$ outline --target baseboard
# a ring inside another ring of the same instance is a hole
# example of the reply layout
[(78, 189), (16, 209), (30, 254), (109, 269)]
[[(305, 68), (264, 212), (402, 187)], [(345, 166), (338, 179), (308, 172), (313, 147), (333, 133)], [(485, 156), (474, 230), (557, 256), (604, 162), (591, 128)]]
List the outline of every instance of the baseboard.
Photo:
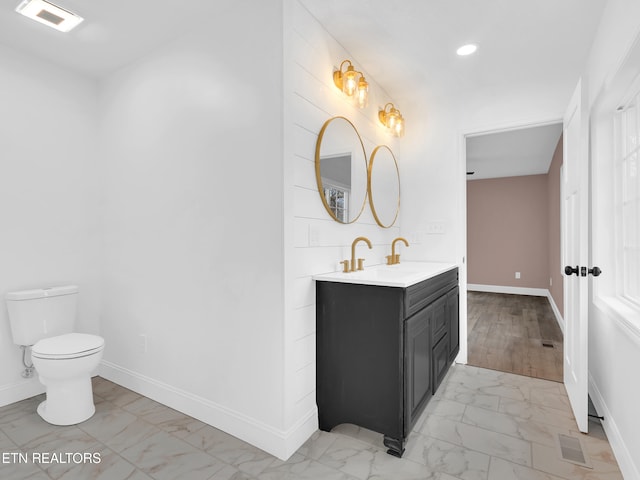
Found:
[(38, 381), (37, 374), (33, 378), (21, 380), (15, 383), (6, 385), (0, 387), (0, 407), (8, 405), (41, 394), (45, 392), (45, 387)]
[(543, 296), (548, 296), (548, 290), (539, 288), (518, 287), (489, 285), (471, 284), (467, 284), (467, 290), (492, 293), (499, 293), (520, 295)]
[(564, 320), (561, 313), (558, 308), (552, 295), (551, 296), (551, 292), (547, 290), (547, 297), (549, 301), (558, 324), (564, 336), (565, 328)]
[(315, 407), (289, 429), (281, 430), (207, 399), (201, 397), (103, 360), (100, 366), (100, 376), (217, 428), (257, 447), (283, 460), (288, 459), (318, 428), (317, 411)]
[(564, 336), (564, 320), (549, 290), (547, 289), (505, 286), (485, 285), (475, 284), (467, 284), (467, 290), (470, 291), (486, 292), (491, 293), (499, 293), (520, 295), (543, 296), (548, 298), (557, 322)]
[(626, 446), (618, 428), (614, 417), (608, 408), (591, 374), (589, 374), (589, 394), (594, 405), (599, 415), (604, 417), (602, 424), (623, 476), (626, 479), (640, 479), (640, 464), (635, 463), (639, 457), (637, 456), (632, 456)]

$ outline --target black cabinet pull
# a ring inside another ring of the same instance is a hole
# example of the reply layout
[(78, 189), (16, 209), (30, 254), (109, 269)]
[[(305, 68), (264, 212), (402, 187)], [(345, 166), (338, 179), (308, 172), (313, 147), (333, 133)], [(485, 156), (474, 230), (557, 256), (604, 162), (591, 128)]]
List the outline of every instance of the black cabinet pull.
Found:
[(570, 266), (566, 266), (564, 270), (565, 274), (569, 276), (573, 274), (579, 275), (579, 268), (577, 265), (575, 268)]

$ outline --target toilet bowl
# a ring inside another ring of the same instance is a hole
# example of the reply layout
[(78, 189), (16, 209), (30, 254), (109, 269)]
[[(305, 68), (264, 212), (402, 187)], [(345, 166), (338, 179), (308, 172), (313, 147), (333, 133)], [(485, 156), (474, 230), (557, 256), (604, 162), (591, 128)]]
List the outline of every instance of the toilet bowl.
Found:
[[(91, 417), (95, 411), (92, 392), (91, 374), (98, 365), (102, 357), (105, 343), (103, 338), (99, 336), (74, 332), (79, 288), (74, 285), (61, 285), (6, 293), (5, 297), (10, 321), (13, 342), (24, 349), (30, 347), (33, 366), (39, 375), (40, 381), (46, 388), (46, 400), (39, 405), (37, 411), (44, 420), (54, 425), (70, 425), (82, 422)], [(33, 368), (22, 359), (28, 373), (24, 378), (30, 378)]]
[(46, 386), (46, 400), (41, 403), (37, 409), (38, 414), (47, 422), (56, 425), (70, 425), (80, 423), (91, 417), (95, 411), (93, 399), (91, 380), (91, 373), (98, 365), (102, 357), (104, 349), (104, 339), (100, 336), (78, 333), (70, 333), (42, 339), (32, 346), (32, 362), (39, 375), (40, 382)]

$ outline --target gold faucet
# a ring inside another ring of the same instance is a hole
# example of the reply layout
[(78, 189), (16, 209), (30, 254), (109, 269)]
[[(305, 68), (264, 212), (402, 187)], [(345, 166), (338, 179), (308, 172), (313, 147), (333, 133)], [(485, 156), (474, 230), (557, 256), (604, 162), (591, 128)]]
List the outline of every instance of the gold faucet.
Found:
[[(344, 272), (354, 272), (357, 270), (362, 270), (364, 269), (363, 265), (364, 259), (360, 258), (360, 259), (356, 259), (355, 253), (355, 249), (356, 245), (359, 241), (363, 241), (368, 244), (369, 249), (372, 249), (372, 245), (369, 239), (365, 237), (361, 236), (356, 238), (353, 242), (351, 248), (351, 255), (350, 268), (351, 269), (347, 270), (347, 260), (343, 261), (344, 268)], [(356, 265), (356, 260), (358, 261)]]
[(398, 237), (392, 241), (392, 250), (391, 255), (387, 256), (386, 255), (387, 261), (387, 265), (392, 265), (401, 263), (400, 262), (400, 255), (395, 253), (395, 246), (398, 241), (402, 241), (408, 248), (409, 244), (408, 242), (405, 238), (401, 237)]

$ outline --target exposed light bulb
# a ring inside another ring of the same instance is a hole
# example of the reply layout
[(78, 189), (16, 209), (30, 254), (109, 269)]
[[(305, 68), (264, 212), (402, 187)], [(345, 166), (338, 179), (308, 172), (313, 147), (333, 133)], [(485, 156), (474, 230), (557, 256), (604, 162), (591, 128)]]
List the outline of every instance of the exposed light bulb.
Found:
[(398, 110), (394, 108), (392, 108), (390, 112), (387, 115), (387, 120), (386, 125), (388, 129), (394, 130), (398, 121), (399, 121), (400, 116), (399, 118)]
[(356, 78), (358, 73), (354, 70), (353, 66), (350, 65), (347, 69), (343, 76), (343, 92), (349, 96), (353, 96), (356, 91), (358, 83)]

